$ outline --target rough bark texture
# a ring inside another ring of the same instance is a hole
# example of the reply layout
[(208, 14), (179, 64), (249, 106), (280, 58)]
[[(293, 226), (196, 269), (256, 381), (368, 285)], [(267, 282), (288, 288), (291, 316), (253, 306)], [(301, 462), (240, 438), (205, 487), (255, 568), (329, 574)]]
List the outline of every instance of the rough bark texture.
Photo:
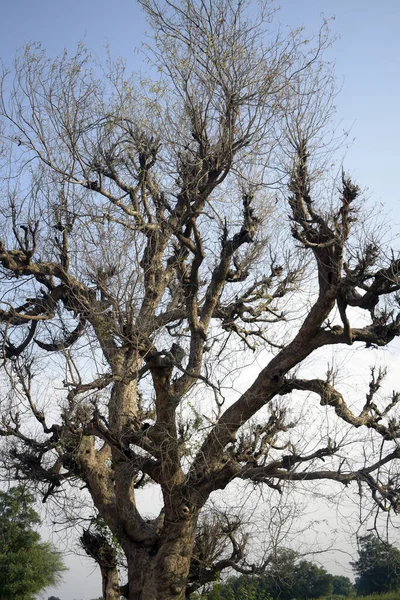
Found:
[(190, 521), (177, 522), (166, 525), (166, 530), (161, 537), (158, 551), (150, 553), (139, 549), (135, 550), (130, 548), (128, 554), (128, 572), (129, 600), (148, 600), (156, 598), (162, 600), (168, 600), (172, 598), (180, 600), (186, 597), (187, 580), (191, 559), (191, 551), (193, 547), (196, 528), (192, 518)]

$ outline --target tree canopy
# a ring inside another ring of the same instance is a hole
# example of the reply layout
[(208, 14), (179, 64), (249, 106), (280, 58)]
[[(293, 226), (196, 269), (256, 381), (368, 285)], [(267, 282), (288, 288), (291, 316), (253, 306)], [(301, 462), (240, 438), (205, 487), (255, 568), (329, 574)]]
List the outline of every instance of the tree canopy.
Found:
[[(11, 68), (2, 72), (0, 98), (1, 195), (0, 270), (2, 290), (0, 304), (2, 384), (0, 435), (4, 440), (4, 467), (10, 475), (36, 486), (45, 500), (53, 498), (73, 512), (74, 489), (89, 507), (104, 520), (125, 554), (129, 571), (124, 592), (130, 600), (181, 600), (230, 568), (255, 574), (263, 564), (249, 559), (245, 549), (249, 539), (236, 512), (210, 510), (210, 498), (236, 482), (263, 486), (282, 494), (287, 486), (354, 486), (360, 496), (368, 495), (384, 511), (398, 510), (400, 485), (392, 466), (399, 457), (398, 393), (379, 395), (385, 371), (374, 368), (364, 390), (350, 393), (338, 380), (334, 365), (307, 370), (306, 359), (321, 357), (323, 349), (357, 349), (357, 355), (387, 346), (400, 334), (400, 257), (363, 224), (360, 188), (344, 173), (335, 179), (330, 172), (329, 141), (335, 89), (331, 68), (322, 59), (330, 38), (326, 23), (314, 39), (297, 30), (284, 35), (273, 23), (275, 9), (268, 0), (252, 5), (241, 0), (141, 0), (153, 36), (146, 54), (150, 75), (129, 74), (122, 59), (99, 65), (81, 44), (74, 53), (50, 59), (40, 45), (29, 45)], [(139, 505), (140, 489), (157, 485), (163, 502), (162, 511), (151, 515)], [(109, 600), (118, 598), (121, 591), (116, 584), (106, 586)], [(243, 368), (254, 360), (252, 373)]]
[(356, 588), (358, 594), (363, 595), (392, 591), (400, 588), (400, 550), (389, 543), (378, 538), (376, 535), (370, 534), (359, 538), (358, 555), (358, 559), (351, 564), (356, 575)]
[(275, 560), (270, 562), (265, 573), (259, 576), (248, 576), (232, 577), (225, 583), (215, 584), (210, 592), (203, 597), (209, 600), (290, 600), (305, 600), (315, 598), (329, 597), (333, 594), (349, 597), (354, 595), (354, 589), (348, 577), (340, 576), (333, 576), (323, 568), (312, 562), (300, 559), (296, 553), (282, 549), (278, 554), (282, 556), (280, 561)]
[(34, 497), (23, 487), (14, 487), (5, 492), (0, 492), (0, 600), (34, 600), (39, 592), (45, 588), (57, 583), (61, 574), (65, 569), (61, 556), (51, 544), (42, 542), (39, 534), (34, 529), (40, 522), (39, 514), (33, 509)]

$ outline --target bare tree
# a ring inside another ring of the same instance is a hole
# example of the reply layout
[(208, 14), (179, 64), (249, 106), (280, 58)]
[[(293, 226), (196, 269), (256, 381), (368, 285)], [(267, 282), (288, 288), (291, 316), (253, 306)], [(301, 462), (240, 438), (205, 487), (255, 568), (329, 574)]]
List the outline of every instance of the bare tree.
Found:
[[(321, 176), (332, 108), (332, 75), (319, 56), (328, 42), (326, 28), (308, 45), (299, 32), (274, 37), (270, 4), (260, 4), (258, 13), (243, 2), (182, 0), (178, 3), (141, 0), (154, 33), (152, 82), (127, 74), (123, 62), (112, 62), (102, 70), (81, 46), (75, 55), (49, 60), (40, 46), (30, 47), (17, 59), (13, 73), (3, 72), (1, 97), (2, 225), (0, 248), (3, 389), (0, 433), (6, 440), (6, 465), (17, 478), (35, 482), (47, 499), (67, 485), (84, 487), (125, 553), (128, 567), (128, 600), (178, 600), (225, 568), (241, 562), (245, 539), (239, 536), (235, 519), (198, 520), (211, 494), (239, 479), (281, 490), (283, 482), (330, 482), (367, 488), (383, 510), (398, 509), (398, 480), (390, 466), (400, 456), (396, 393), (382, 406), (378, 393), (384, 373), (374, 371), (361, 408), (335, 388), (333, 373), (308, 378), (298, 370), (305, 359), (327, 346), (384, 347), (399, 335), (399, 257), (388, 254), (356, 227), (359, 189), (343, 174), (336, 203), (325, 199)], [(138, 510), (138, 490), (150, 484), (159, 486), (165, 507), (151, 520)], [(265, 348), (253, 380), (242, 393), (229, 388), (251, 353)], [(207, 547), (206, 527), (218, 529), (228, 545)], [(271, 189), (288, 185), (288, 204), (281, 208)], [(107, 600), (119, 597), (120, 591), (112, 584)], [(291, 407), (304, 406), (298, 415)]]

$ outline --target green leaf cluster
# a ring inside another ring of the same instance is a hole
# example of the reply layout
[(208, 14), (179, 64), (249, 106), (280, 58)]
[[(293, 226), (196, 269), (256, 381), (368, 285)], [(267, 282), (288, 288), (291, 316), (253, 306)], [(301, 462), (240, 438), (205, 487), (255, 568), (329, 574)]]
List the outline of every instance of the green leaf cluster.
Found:
[(371, 534), (359, 538), (359, 558), (355, 562), (351, 563), (356, 575), (356, 590), (359, 595), (388, 592), (400, 588), (400, 551), (392, 545)]
[(39, 516), (33, 508), (34, 498), (23, 486), (11, 488), (8, 492), (0, 492), (0, 600), (33, 600), (40, 591), (49, 586), (56, 584), (61, 573), (65, 568), (60, 555), (51, 544), (42, 542), (39, 535), (33, 528), (41, 522)]
[(207, 596), (207, 600), (271, 600), (275, 599), (284, 600), (306, 600), (324, 597), (349, 597), (354, 595), (354, 589), (350, 581), (347, 577), (331, 575), (323, 568), (311, 562), (303, 560), (299, 561), (296, 553), (290, 550), (282, 549), (271, 558), (268, 570), (261, 576), (247, 576), (233, 577), (224, 584), (215, 585), (212, 590)]

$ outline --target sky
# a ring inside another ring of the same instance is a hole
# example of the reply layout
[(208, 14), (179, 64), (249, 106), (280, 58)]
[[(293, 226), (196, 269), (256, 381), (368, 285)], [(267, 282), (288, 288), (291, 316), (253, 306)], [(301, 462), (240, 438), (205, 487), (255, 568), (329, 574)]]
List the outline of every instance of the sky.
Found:
[[(400, 221), (400, 188), (398, 181), (400, 170), (400, 120), (398, 115), (400, 104), (400, 2), (395, 0), (283, 0), (277, 18), (285, 26), (295, 27), (303, 25), (308, 33), (317, 33), (323, 17), (332, 18), (330, 25), (333, 34), (337, 39), (326, 58), (336, 62), (336, 73), (340, 91), (336, 100), (338, 129), (348, 132), (347, 143), (340, 151), (345, 169), (362, 188), (369, 203), (388, 214), (388, 222), (396, 226)], [(109, 45), (112, 55), (124, 57), (132, 69), (146, 69), (137, 50), (146, 38), (147, 24), (139, 5), (133, 0), (72, 0), (62, 2), (58, 0), (0, 0), (1, 11), (0, 30), (0, 57), (5, 65), (11, 65), (15, 53), (27, 43), (40, 41), (50, 55), (61, 54), (65, 48), (72, 53), (78, 42), (82, 41), (97, 55), (103, 55), (105, 45)], [(89, 561), (78, 559), (67, 559), (71, 569), (64, 577), (65, 582), (58, 589), (46, 592), (43, 597), (53, 594), (64, 600), (88, 600), (101, 594), (100, 579), (90, 566)]]

